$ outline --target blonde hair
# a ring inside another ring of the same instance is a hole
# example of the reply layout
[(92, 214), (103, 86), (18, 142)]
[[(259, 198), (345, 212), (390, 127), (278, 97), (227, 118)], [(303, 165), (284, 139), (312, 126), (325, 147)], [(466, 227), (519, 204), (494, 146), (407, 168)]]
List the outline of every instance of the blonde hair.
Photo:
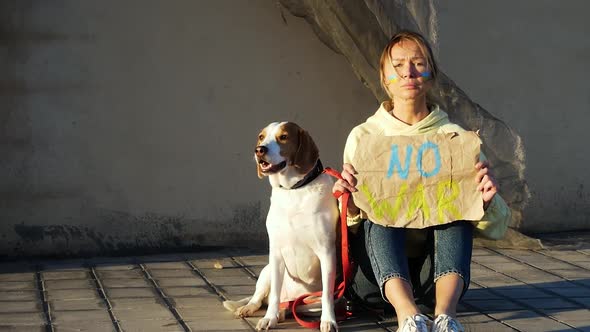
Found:
[(431, 73), (431, 79), (436, 80), (438, 76), (438, 68), (434, 58), (433, 52), (427, 40), (421, 34), (408, 30), (402, 30), (394, 35), (387, 44), (382, 53), (380, 59), (380, 80), (381, 86), (390, 98), (393, 98), (387, 87), (388, 83), (384, 70), (385, 66), (391, 64), (391, 49), (397, 44), (404, 41), (412, 41), (416, 43), (425, 57), (427, 65)]

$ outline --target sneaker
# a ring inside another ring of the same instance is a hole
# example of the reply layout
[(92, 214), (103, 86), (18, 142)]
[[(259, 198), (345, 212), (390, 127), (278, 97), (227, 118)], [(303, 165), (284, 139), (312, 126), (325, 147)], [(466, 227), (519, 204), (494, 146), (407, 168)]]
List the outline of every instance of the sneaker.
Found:
[(430, 332), (464, 332), (463, 326), (454, 318), (445, 314), (441, 314), (435, 319)]
[(416, 315), (406, 317), (402, 324), (398, 328), (397, 332), (428, 332), (428, 324), (432, 322), (427, 316), (420, 314), (414, 314)]

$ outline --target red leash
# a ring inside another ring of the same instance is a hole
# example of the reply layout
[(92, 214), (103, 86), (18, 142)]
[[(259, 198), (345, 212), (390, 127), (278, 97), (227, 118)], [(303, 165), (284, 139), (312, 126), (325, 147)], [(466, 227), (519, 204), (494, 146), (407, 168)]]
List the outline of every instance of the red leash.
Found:
[[(335, 300), (342, 297), (350, 280), (352, 271), (348, 253), (348, 241), (347, 218), (347, 211), (348, 201), (350, 196), (349, 192), (343, 193), (338, 191), (333, 194), (337, 198), (342, 197), (341, 204), (341, 217), (340, 221), (341, 227), (341, 254), (343, 273), (343, 281), (335, 288), (334, 295)], [(293, 301), (280, 303), (281, 308), (290, 308), (296, 321), (302, 326), (308, 328), (319, 328), (321, 322), (317, 321), (307, 321), (298, 315), (296, 309), (298, 305), (317, 302), (317, 300), (308, 300), (308, 298), (314, 296), (321, 297), (323, 291), (319, 291), (314, 293), (302, 295)], [(338, 179), (343, 179), (340, 173), (330, 168), (326, 168), (323, 172)]]

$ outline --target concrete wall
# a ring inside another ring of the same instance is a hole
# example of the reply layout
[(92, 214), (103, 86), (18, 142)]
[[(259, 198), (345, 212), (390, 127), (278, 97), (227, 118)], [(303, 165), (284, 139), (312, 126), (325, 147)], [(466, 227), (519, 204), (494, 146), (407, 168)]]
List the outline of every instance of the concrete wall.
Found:
[[(256, 177), (252, 154), (256, 133), (270, 121), (294, 120), (309, 130), (318, 142), (324, 164), (339, 167), (345, 137), (351, 128), (371, 114), (378, 103), (353, 74), (349, 64), (322, 44), (304, 21), (280, 9), (274, 1), (69, 1), (16, 1), (0, 1), (0, 152), (0, 256), (146, 252), (207, 245), (251, 246), (265, 243), (264, 219), (268, 206), (269, 185)], [(475, 101), (510, 124), (523, 136), (528, 162), (527, 176), (533, 197), (525, 213), (524, 229), (532, 231), (590, 228), (589, 179), (585, 170), (590, 158), (585, 152), (590, 133), (585, 127), (590, 101), (585, 75), (589, 72), (590, 41), (584, 36), (590, 26), (585, 17), (590, 5), (583, 1), (474, 2), (465, 0), (439, 3), (439, 61), (442, 67)]]
[(536, 232), (581, 229), (590, 229), (590, 178), (588, 174), (590, 132), (587, 128), (590, 117), (590, 91), (588, 87), (588, 75), (590, 71), (590, 22), (587, 18), (590, 2), (582, 0), (558, 1), (543, 0), (519, 1), (482, 1), (457, 0), (438, 2), (439, 34), (439, 61), (443, 70), (474, 100), (496, 116), (507, 122), (522, 136), (527, 160), (526, 178), (531, 192), (530, 202), (524, 213), (523, 230)]
[(271, 121), (291, 120), (308, 129), (317, 141), (324, 164), (340, 168), (343, 145), (348, 131), (374, 111), (376, 104), (373, 96), (355, 77), (346, 61), (321, 44), (306, 22), (281, 11), (274, 1), (74, 1), (1, 1), (0, 88), (0, 144), (1, 154), (0, 255), (88, 254), (159, 250), (204, 245), (252, 246), (266, 243), (264, 224), (270, 193), (268, 182), (257, 178), (252, 153), (259, 130)]

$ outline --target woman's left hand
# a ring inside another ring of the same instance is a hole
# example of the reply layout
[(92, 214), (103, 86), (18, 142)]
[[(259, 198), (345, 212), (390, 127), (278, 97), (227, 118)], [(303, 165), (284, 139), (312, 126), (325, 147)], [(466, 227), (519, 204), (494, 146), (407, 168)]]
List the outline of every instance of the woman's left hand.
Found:
[(477, 190), (482, 192), (482, 196), (484, 211), (488, 207), (491, 201), (497, 192), (498, 188), (496, 180), (495, 180), (489, 167), (489, 161), (482, 161), (484, 162), (479, 162), (474, 166), (478, 171), (475, 180), (477, 184)]

